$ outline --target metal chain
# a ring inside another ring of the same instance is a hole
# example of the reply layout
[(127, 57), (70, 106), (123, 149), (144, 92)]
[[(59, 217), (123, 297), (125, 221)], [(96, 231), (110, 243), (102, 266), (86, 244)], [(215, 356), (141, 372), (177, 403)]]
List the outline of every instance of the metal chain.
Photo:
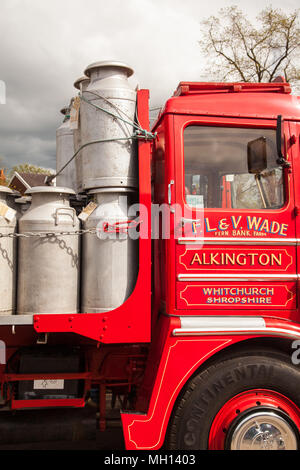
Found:
[(34, 237), (43, 238), (56, 238), (59, 236), (70, 236), (68, 235), (74, 236), (72, 235), (78, 236), (86, 234), (96, 234), (100, 231), (96, 229), (87, 229), (85, 230), (70, 231), (56, 232), (34, 232), (14, 233), (6, 234), (0, 233), (0, 239), (3, 238), (30, 238)]
[(7, 250), (3, 249), (0, 243), (0, 252), (2, 257), (6, 262), (7, 260), (8, 265), (10, 269), (13, 269), (13, 263), (11, 259), (9, 258), (9, 254)]
[(128, 229), (135, 228), (141, 223), (134, 220), (127, 220), (129, 221), (118, 222), (111, 224), (105, 221), (102, 228), (84, 229), (72, 231), (48, 232), (31, 232), (17, 233), (15, 232), (7, 234), (0, 233), (0, 239), (5, 238), (9, 238), (13, 239), (18, 238), (31, 238), (35, 237), (42, 238), (56, 238), (60, 236), (80, 236), (86, 234), (91, 234), (95, 235), (101, 233), (119, 233), (124, 232), (128, 233)]

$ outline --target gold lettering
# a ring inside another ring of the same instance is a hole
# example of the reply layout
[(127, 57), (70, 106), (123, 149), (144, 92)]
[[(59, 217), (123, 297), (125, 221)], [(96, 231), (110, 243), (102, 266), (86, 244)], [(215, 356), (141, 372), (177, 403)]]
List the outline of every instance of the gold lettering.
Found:
[[(266, 265), (270, 263), (270, 258), (268, 254), (261, 254), (259, 257), (259, 262), (260, 264), (265, 266)], [(265, 261), (262, 260), (265, 258)]]
[(274, 293), (274, 288), (266, 288), (266, 295), (272, 295), (273, 297)]
[(267, 219), (265, 219), (263, 223), (261, 225), (259, 229), (259, 231), (263, 231), (264, 230), (267, 234), (269, 231), (269, 223)]
[(256, 230), (258, 230), (259, 224), (260, 226), (261, 218), (260, 216), (259, 218), (247, 216), (248, 229), (252, 230), (254, 226), (255, 231)]
[(196, 262), (200, 265), (202, 264), (198, 253), (195, 253), (193, 258), (191, 262), (191, 266), (192, 265)]
[(270, 233), (278, 233), (278, 232), (280, 228), (280, 224), (278, 222), (274, 221), (271, 224)]
[(283, 236), (286, 236), (286, 233), (283, 233), (287, 230), (288, 226), (287, 224), (282, 224), (280, 228), (280, 230), (279, 234)]
[(209, 265), (210, 263), (211, 262), (207, 262), (206, 257), (206, 253), (203, 253), (203, 265)]
[(272, 265), (276, 264), (273, 262), (276, 262), (277, 264), (277, 265), (281, 266), (282, 264), (282, 254), (280, 253), (277, 258), (276, 255), (273, 253), (271, 253), (271, 265)]
[(211, 253), (210, 256), (210, 264), (215, 264), (219, 265), (220, 264), (215, 258), (219, 256), (219, 254), (217, 253), (215, 254)]
[[(236, 260), (237, 264), (241, 265), (245, 265), (246, 263), (246, 255), (242, 253), (241, 253), (237, 255)], [(243, 261), (240, 261), (240, 257), (243, 257)]]
[(233, 253), (231, 258), (230, 254), (226, 253), (225, 254), (225, 264), (230, 264), (234, 265), (235, 263), (235, 254)]
[(251, 259), (250, 265), (252, 265), (252, 267), (255, 263), (254, 259), (255, 259), (256, 256), (258, 256), (258, 253), (248, 253), (248, 254)]
[(195, 263), (199, 265), (233, 265), (237, 264), (241, 266), (247, 265), (247, 259), (250, 265), (250, 266), (254, 266), (256, 260), (261, 265), (265, 266), (269, 264), (272, 266), (276, 265), (281, 266), (282, 264), (282, 253), (271, 253), (270, 255), (266, 253), (258, 254), (260, 253), (208, 253), (206, 252), (202, 253), (202, 257), (197, 251), (193, 256), (190, 265), (194, 265)]

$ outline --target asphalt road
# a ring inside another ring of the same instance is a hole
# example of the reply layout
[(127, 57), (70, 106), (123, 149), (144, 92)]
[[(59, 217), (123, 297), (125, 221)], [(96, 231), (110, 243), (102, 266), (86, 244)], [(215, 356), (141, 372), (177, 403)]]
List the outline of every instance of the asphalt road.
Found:
[(101, 432), (97, 429), (98, 423), (96, 414), (97, 409), (87, 407), (81, 410), (76, 409), (44, 410), (22, 410), (15, 412), (0, 412), (0, 450), (125, 450), (123, 435), (120, 418), (119, 410), (115, 410), (111, 413), (107, 422), (107, 431)]
[(35, 443), (31, 443), (5, 444), (0, 446), (0, 450), (6, 450), (10, 451), (19, 450), (59, 450), (75, 450), (79, 451), (88, 450), (99, 450), (104, 451), (115, 450), (125, 450), (122, 429), (116, 429), (112, 428), (102, 433), (97, 432), (96, 439), (71, 442), (69, 441), (59, 441)]

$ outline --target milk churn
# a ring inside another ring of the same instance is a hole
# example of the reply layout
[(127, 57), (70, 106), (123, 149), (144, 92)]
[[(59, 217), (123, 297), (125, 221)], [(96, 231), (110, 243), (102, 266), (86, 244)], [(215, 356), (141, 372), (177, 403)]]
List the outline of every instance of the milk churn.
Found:
[(17, 197), (14, 202), (17, 213), (17, 215), (16, 213), (17, 219), (21, 218), (29, 208), (31, 203), (31, 196), (23, 196), (21, 197)]
[[(81, 145), (81, 127), (80, 110), (79, 108), (79, 113), (78, 122), (73, 131), (74, 139), (74, 152), (77, 152)], [(74, 87), (79, 90), (81, 94), (85, 92), (90, 82), (90, 78), (86, 77), (87, 76), (83, 76), (78, 79), (74, 82)], [(78, 154), (75, 158), (76, 173), (77, 181), (77, 187), (78, 189), (82, 180), (82, 161), (79, 156)]]
[[(70, 126), (70, 107), (66, 107), (61, 110), (61, 112), (64, 116), (63, 122), (56, 132), (56, 166), (57, 172), (71, 159), (74, 154), (74, 141), (73, 130)], [(76, 191), (77, 187), (77, 182), (75, 161), (73, 159), (66, 167), (57, 177), (57, 185), (59, 186), (71, 188)]]
[[(137, 187), (137, 170), (136, 141), (127, 139), (133, 135), (134, 129), (132, 124), (135, 119), (136, 99), (136, 92), (131, 87), (127, 78), (133, 74), (133, 69), (120, 62), (111, 62), (106, 61), (93, 63), (84, 72), (90, 79), (90, 83), (83, 95), (80, 112), (81, 120), (81, 145), (89, 144), (80, 152), (79, 161), (82, 171), (79, 181), (79, 190), (104, 187)], [(109, 143), (90, 143), (94, 141), (112, 139)], [(112, 114), (107, 113), (94, 106), (102, 108)]]
[(13, 314), (15, 309), (16, 265), (16, 239), (7, 237), (5, 235), (15, 234), (17, 221), (16, 223), (15, 211), (8, 213), (6, 209), (12, 209), (9, 200), (14, 191), (4, 186), (0, 186), (0, 311), (0, 315), (6, 315)]
[[(16, 190), (12, 190), (11, 192), (7, 193), (6, 192), (6, 197), (7, 205), (11, 208), (16, 211), (18, 211), (19, 208), (17, 204), (15, 203), (16, 199), (21, 197), (21, 193), (20, 192)], [(12, 188), (7, 188), (10, 189)], [(0, 186), (1, 188), (1, 184)]]
[(86, 80), (89, 84), (90, 78), (84, 75), (75, 80), (75, 81), (73, 85), (74, 87), (75, 88), (81, 92), (83, 91), (82, 89), (82, 85)]
[(69, 196), (75, 193), (71, 188), (41, 186), (28, 189), (25, 194), (31, 194), (32, 198), (31, 206), (19, 221), (19, 234), (32, 233), (28, 238), (20, 238), (19, 243), (17, 314), (78, 313), (79, 285), (79, 235), (60, 234), (60, 232), (74, 232), (78, 230), (80, 225), (76, 215), (75, 209), (71, 208), (69, 202)]
[(84, 229), (99, 229), (98, 235), (92, 234), (83, 234), (82, 276), (82, 302), (81, 311), (88, 313), (109, 311), (118, 307), (129, 297), (133, 290), (136, 282), (138, 269), (138, 240), (131, 239), (128, 233), (128, 211), (131, 193), (125, 188), (102, 188), (91, 191), (94, 201), (98, 206), (84, 223)]

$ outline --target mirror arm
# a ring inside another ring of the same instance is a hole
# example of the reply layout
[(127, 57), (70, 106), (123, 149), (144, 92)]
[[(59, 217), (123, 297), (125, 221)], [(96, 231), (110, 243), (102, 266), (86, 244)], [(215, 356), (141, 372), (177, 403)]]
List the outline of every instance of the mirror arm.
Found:
[(255, 179), (257, 186), (259, 190), (260, 196), (263, 203), (265, 209), (269, 208), (270, 206), (270, 204), (267, 197), (261, 182), (261, 178), (260, 174), (255, 174)]

